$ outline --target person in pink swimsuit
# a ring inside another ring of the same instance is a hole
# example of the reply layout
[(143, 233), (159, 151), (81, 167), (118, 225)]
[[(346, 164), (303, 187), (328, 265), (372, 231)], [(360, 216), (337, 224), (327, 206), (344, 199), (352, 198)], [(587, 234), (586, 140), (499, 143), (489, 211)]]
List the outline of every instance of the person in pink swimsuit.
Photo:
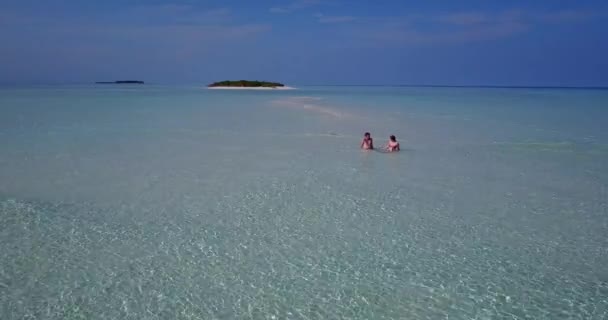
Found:
[(389, 139), (389, 141), (386, 147), (386, 151), (391, 152), (396, 152), (400, 151), (400, 146), (396, 139), (397, 138), (393, 135), (391, 135)]

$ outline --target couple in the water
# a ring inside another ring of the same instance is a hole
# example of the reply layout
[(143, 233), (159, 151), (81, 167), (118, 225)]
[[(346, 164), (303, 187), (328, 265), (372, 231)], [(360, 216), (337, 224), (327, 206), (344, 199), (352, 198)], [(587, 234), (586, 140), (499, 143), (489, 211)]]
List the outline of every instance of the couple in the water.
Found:
[[(387, 151), (388, 152), (396, 152), (400, 151), (400, 146), (396, 139), (395, 135), (391, 135), (387, 144), (383, 149)], [(374, 148), (373, 144), (373, 140), (370, 133), (366, 132), (363, 139), (361, 143), (361, 148), (367, 150), (373, 150)]]

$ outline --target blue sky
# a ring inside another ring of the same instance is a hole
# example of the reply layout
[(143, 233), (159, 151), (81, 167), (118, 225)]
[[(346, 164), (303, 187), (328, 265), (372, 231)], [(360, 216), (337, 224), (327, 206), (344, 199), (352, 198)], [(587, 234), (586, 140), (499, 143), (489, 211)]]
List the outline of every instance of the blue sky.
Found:
[(295, 84), (426, 84), (483, 85), (608, 86), (608, 1), (513, 0), (509, 1), (472, 0), (450, 1), (373, 1), (345, 0), (222, 1), (110, 0), (99, 1), (79, 0), (0, 0), (0, 83), (88, 83), (99, 80), (138, 79), (159, 83), (203, 83), (225, 79), (263, 79)]

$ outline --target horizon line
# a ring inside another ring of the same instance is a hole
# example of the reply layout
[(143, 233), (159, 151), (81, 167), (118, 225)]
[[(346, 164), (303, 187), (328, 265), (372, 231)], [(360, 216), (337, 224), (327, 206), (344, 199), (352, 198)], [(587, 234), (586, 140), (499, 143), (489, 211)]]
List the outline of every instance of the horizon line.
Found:
[[(557, 85), (478, 85), (436, 84), (316, 84), (312, 83), (306, 84), (291, 84), (297, 86), (302, 86), (343, 87), (410, 87), (414, 88), (417, 87), (422, 88), (426, 87), (431, 88), (489, 88), (522, 89), (578, 89), (601, 90), (608, 90), (608, 85), (599, 85), (583, 86), (567, 85), (563, 86)], [(4, 83), (0, 82), (0, 86), (55, 86), (70, 85), (94, 85), (97, 83), (81, 82), (51, 83)], [(198, 83), (189, 82), (187, 83), (173, 83), (151, 82), (146, 81), (144, 85), (198, 85)]]
[(568, 86), (546, 85), (462, 85), (440, 84), (307, 84), (304, 86), (316, 86), (339, 87), (344, 87), (348, 86), (355, 87), (426, 87), (449, 88), (497, 88), (520, 89), (589, 89), (604, 90), (608, 89), (608, 85), (604, 86)]

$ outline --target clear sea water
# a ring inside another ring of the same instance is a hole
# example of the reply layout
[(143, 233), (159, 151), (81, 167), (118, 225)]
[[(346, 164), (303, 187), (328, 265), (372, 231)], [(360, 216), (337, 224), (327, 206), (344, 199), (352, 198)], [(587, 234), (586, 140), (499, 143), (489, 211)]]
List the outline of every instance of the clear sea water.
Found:
[[(608, 90), (376, 87), (304, 87), (291, 91), (215, 91), (193, 86), (105, 86), (4, 87), (0, 89), (0, 319), (608, 319)], [(360, 151), (359, 144), (364, 131), (371, 131), (377, 146), (384, 144), (391, 133), (397, 136), (403, 151), (396, 154)]]

